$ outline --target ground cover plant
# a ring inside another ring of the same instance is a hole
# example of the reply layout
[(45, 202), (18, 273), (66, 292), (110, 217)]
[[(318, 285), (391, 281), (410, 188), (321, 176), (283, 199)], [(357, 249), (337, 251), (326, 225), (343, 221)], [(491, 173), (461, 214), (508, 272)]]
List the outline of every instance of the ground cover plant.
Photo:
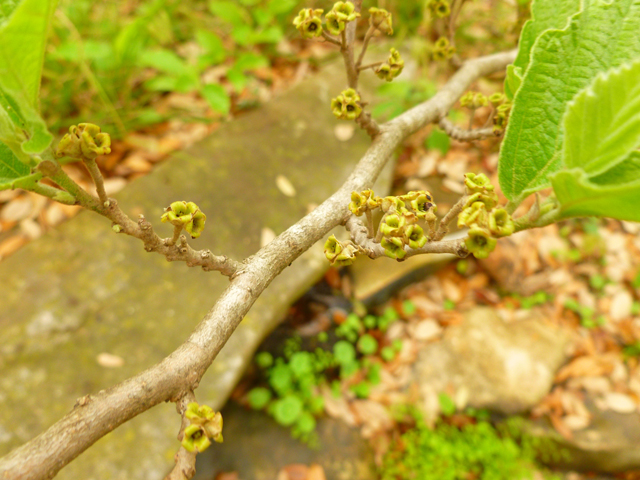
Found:
[[(39, 111), (39, 92), (48, 33), (56, 4), (47, 0), (4, 2), (0, 41), (0, 189), (22, 188), (65, 204), (81, 206), (110, 219), (113, 231), (141, 239), (146, 250), (229, 276), (232, 283), (185, 343), (159, 364), (109, 390), (87, 396), (85, 402), (39, 436), (0, 459), (0, 472), (7, 478), (49, 478), (113, 428), (167, 399), (177, 403), (182, 417), (182, 441), (170, 479), (192, 477), (196, 453), (222, 439), (220, 415), (195, 401), (195, 388), (209, 365), (260, 293), (289, 264), (337, 225), (344, 224), (351, 235), (349, 241), (331, 237), (325, 242), (325, 255), (332, 265), (348, 265), (359, 255), (386, 256), (400, 261), (416, 254), (441, 253), (487, 258), (501, 237), (573, 217), (593, 215), (632, 221), (640, 220), (636, 204), (639, 195), (640, 97), (640, 47), (635, 36), (640, 27), (640, 3), (636, 0), (565, 2), (534, 0), (531, 19), (524, 27), (518, 50), (464, 61), (455, 41), (455, 21), (464, 1), (430, 0), (427, 8), (434, 19), (443, 19), (448, 28), (430, 46), (431, 61), (449, 61), (458, 70), (434, 96), (383, 125), (376, 121), (358, 90), (359, 75), (369, 69), (382, 80), (391, 81), (405, 68), (399, 49), (391, 48), (387, 57), (365, 64), (366, 47), (376, 34), (393, 34), (392, 14), (382, 8), (363, 8), (360, 2), (338, 2), (329, 10), (304, 8), (292, 22), (305, 39), (321, 37), (338, 48), (344, 59), (347, 81), (328, 106), (339, 119), (353, 120), (373, 138), (372, 145), (345, 184), (324, 203), (243, 263), (206, 250), (194, 251), (183, 232), (196, 239), (205, 227), (206, 215), (193, 202), (178, 200), (169, 205), (161, 220), (174, 226), (172, 235), (162, 239), (144, 216), (134, 221), (106, 193), (96, 158), (110, 151), (111, 137), (91, 122), (74, 125), (57, 145)], [(459, 181), (465, 185), (461, 198), (442, 218), (438, 218), (436, 201), (429, 192), (419, 190), (388, 197), (378, 197), (369, 189), (392, 152), (404, 138), (435, 121), (453, 139), (468, 141), (504, 134), (499, 161), (499, 186), (509, 202), (502, 206), (495, 187), (483, 173), (469, 172)], [(158, 50), (150, 57), (159, 71), (172, 61), (171, 73), (156, 82), (175, 88), (195, 89), (217, 106), (219, 88), (199, 85), (197, 69), (183, 67), (170, 52)], [(473, 119), (477, 111), (489, 109), (487, 125), (478, 129), (462, 128), (447, 117), (458, 98)], [(488, 96), (466, 90), (476, 78), (506, 69), (505, 89)], [(84, 190), (65, 173), (62, 164), (82, 161), (95, 183), (97, 197)], [(459, 226), (468, 228), (465, 238), (447, 239), (449, 224), (456, 219)], [(334, 352), (341, 369), (353, 368), (353, 357), (345, 352)], [(363, 355), (375, 349), (362, 331), (356, 346)], [(243, 20), (253, 32), (267, 31), (256, 18)], [(356, 27), (359, 19), (367, 19), (361, 45), (356, 40)], [(528, 209), (517, 210), (531, 194), (536, 198)], [(237, 19), (231, 9), (218, 16)], [(85, 426), (79, 433), (70, 433), (79, 422)], [(382, 219), (375, 223), (373, 212), (382, 213)], [(589, 312), (578, 311), (587, 324)], [(309, 361), (296, 360), (299, 369)]]

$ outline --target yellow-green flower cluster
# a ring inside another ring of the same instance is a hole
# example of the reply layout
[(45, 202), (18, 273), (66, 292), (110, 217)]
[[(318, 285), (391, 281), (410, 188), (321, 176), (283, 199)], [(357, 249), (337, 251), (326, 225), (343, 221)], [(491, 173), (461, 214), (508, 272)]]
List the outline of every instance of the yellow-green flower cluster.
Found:
[(468, 91), (460, 99), (460, 104), (462, 107), (466, 107), (472, 110), (476, 110), (477, 109), (488, 105), (488, 99), (485, 95), (480, 92)]
[(372, 210), (380, 206), (382, 199), (375, 196), (372, 190), (368, 189), (361, 192), (352, 192), (349, 207), (350, 211), (356, 216), (360, 216), (368, 210)]
[(77, 126), (73, 125), (69, 128), (69, 133), (65, 134), (59, 143), (56, 152), (56, 157), (68, 157), (76, 159), (87, 159), (94, 160), (97, 156), (111, 153), (110, 147), (111, 143), (109, 134), (101, 132), (100, 126), (88, 123), (82, 123)]
[(392, 17), (391, 13), (386, 10), (381, 8), (371, 7), (369, 10), (370, 16), (369, 21), (371, 26), (375, 28), (388, 35), (393, 35)]
[(402, 71), (404, 67), (404, 61), (401, 57), (399, 52), (395, 48), (391, 48), (389, 56), (386, 63), (384, 63), (375, 70), (375, 74), (380, 78), (390, 82), (399, 75)]
[(350, 88), (341, 92), (339, 96), (331, 100), (331, 109), (333, 114), (339, 119), (354, 120), (359, 117), (362, 112), (362, 108), (360, 104), (360, 97), (355, 89)]
[(190, 452), (202, 452), (208, 448), (211, 444), (211, 440), (219, 443), (223, 442), (222, 430), (223, 426), (223, 420), (220, 412), (214, 412), (211, 408), (206, 405), (200, 405), (195, 402), (193, 402), (188, 405), (184, 415), (190, 421), (190, 425), (185, 429), (183, 439), (181, 443), (184, 448)]
[(331, 11), (325, 15), (326, 23), (326, 27), (329, 32), (334, 35), (338, 35), (343, 32), (348, 22), (356, 20), (360, 15), (355, 9), (354, 3), (348, 1), (344, 2), (338, 0), (334, 5)]
[(428, 7), (432, 15), (441, 18), (448, 16), (451, 13), (450, 8), (450, 3), (446, 0), (431, 0), (428, 5)]
[(446, 37), (440, 37), (435, 43), (432, 52), (432, 56), (435, 61), (439, 61), (451, 59), (457, 50), (452, 46), (449, 41)]
[(510, 113), (512, 105), (510, 102), (505, 102), (497, 107), (497, 111), (493, 118), (493, 131), (497, 133), (498, 132), (502, 132), (506, 127)]
[(466, 173), (465, 178), (465, 185), (468, 198), (464, 208), (458, 217), (458, 227), (466, 226), (470, 228), (465, 244), (468, 250), (477, 258), (487, 258), (490, 252), (494, 250), (497, 243), (496, 238), (511, 235), (514, 230), (514, 224), (510, 216), (505, 209), (498, 207), (498, 199), (493, 186), (486, 175), (480, 174)]
[(328, 259), (332, 266), (344, 266), (351, 265), (355, 259), (356, 254), (360, 253), (360, 248), (350, 242), (341, 243), (333, 234), (325, 241), (324, 250), (325, 257)]
[(192, 238), (198, 238), (203, 230), (206, 219), (206, 215), (202, 212), (196, 204), (192, 202), (176, 201), (169, 206), (161, 217), (161, 221), (165, 223), (171, 223), (172, 225), (185, 228)]
[(380, 200), (380, 205), (385, 214), (378, 228), (382, 236), (381, 245), (384, 249), (387, 256), (401, 261), (406, 256), (405, 245), (415, 250), (423, 247), (429, 239), (420, 225), (418, 225), (418, 220), (423, 220), (429, 222), (435, 220), (436, 207), (429, 192), (423, 191), (412, 191), (405, 195), (394, 197), (386, 197)]
[(293, 23), (296, 28), (304, 38), (312, 38), (320, 36), (323, 33), (321, 16), (324, 10), (322, 9), (317, 9), (307, 8), (300, 11), (298, 15), (294, 18)]

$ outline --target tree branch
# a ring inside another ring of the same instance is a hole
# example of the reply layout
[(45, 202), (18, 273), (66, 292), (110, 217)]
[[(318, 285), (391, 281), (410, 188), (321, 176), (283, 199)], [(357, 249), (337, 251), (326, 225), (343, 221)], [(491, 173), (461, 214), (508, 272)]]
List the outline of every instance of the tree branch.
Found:
[(137, 375), (106, 390), (88, 396), (61, 419), (44, 432), (0, 459), (0, 478), (41, 479), (52, 478), (61, 469), (102, 437), (120, 425), (158, 404), (167, 401), (177, 401), (187, 392), (196, 388), (201, 378), (258, 297), (278, 274), (336, 226), (345, 222), (351, 214), (347, 207), (352, 192), (370, 188), (397, 147), (407, 136), (442, 117), (476, 78), (504, 69), (515, 57), (515, 51), (488, 56), (468, 61), (434, 97), (408, 111), (381, 127), (381, 131), (342, 187), (318, 207), (255, 254), (236, 273), (227, 289), (185, 342), (162, 361)]

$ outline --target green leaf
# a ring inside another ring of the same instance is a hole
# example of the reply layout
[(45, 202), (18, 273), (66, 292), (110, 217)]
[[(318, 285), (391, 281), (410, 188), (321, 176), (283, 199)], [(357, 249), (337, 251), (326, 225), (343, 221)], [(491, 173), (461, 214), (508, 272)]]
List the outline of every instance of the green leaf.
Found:
[(550, 29), (562, 29), (566, 27), (570, 17), (580, 11), (581, 4), (581, 0), (533, 0), (531, 7), (532, 19), (528, 20), (523, 27), (518, 46), (518, 54), (514, 63), (514, 67), (520, 68), (522, 73), (526, 71), (530, 60), (530, 54), (535, 42), (542, 33)]
[(189, 67), (183, 59), (170, 50), (164, 49), (156, 49), (152, 50), (145, 50), (138, 60), (143, 65), (176, 76), (178, 76), (189, 71)]
[(251, 24), (251, 18), (247, 11), (240, 7), (234, 2), (226, 0), (211, 0), (209, 3), (209, 9), (212, 14), (229, 23), (235, 27), (239, 27), (245, 24)]
[(278, 26), (271, 26), (261, 31), (254, 32), (251, 37), (252, 41), (251, 42), (252, 44), (273, 43), (278, 43), (284, 36), (282, 29)]
[(209, 65), (215, 65), (221, 63), (226, 57), (226, 50), (219, 36), (212, 32), (200, 29), (196, 33), (196, 38), (198, 43), (204, 50), (207, 56), (207, 60), (209, 61)]
[(333, 349), (334, 357), (336, 361), (339, 365), (347, 365), (353, 363), (355, 359), (356, 355), (355, 349), (352, 344), (344, 340), (340, 340), (334, 345)]
[(10, 16), (19, 3), (19, 0), (0, 0), (0, 25), (2, 25)]
[(0, 190), (12, 188), (12, 182), (16, 179), (30, 174), (30, 168), (18, 159), (10, 148), (4, 144), (0, 142)]
[(508, 65), (506, 71), (506, 75), (504, 88), (504, 92), (508, 99), (512, 100), (520, 86), (522, 81), (522, 69), (513, 65)]
[(57, 0), (24, 0), (15, 7), (7, 21), (0, 26), (0, 140), (12, 149), (20, 161), (29, 161), (24, 154), (40, 153), (49, 146), (53, 138), (39, 114), (38, 100), (45, 48), (51, 20)]
[[(561, 212), (564, 217), (593, 215), (610, 217), (622, 220), (635, 221), (640, 221), (640, 210), (638, 206), (640, 202), (640, 153), (633, 152), (632, 156), (602, 176), (590, 180), (585, 172), (578, 168), (558, 172), (552, 178), (553, 189), (561, 205)], [(619, 183), (625, 179), (626, 183)]]
[(378, 347), (378, 343), (376, 339), (372, 336), (368, 334), (364, 334), (366, 335), (361, 336), (357, 343), (357, 348), (362, 354), (367, 355), (372, 355), (377, 351)]
[(296, 396), (288, 395), (283, 398), (276, 400), (273, 404), (273, 415), (275, 420), (282, 425), (287, 426), (291, 425), (296, 421), (303, 411), (303, 403), (301, 399)]
[(637, 34), (640, 29), (640, 0), (618, 0), (608, 3), (602, 0), (585, 0), (584, 10), (573, 17), (564, 30), (546, 30), (534, 44), (529, 67), (515, 96), (513, 108), (500, 153), (499, 168), (500, 185), (506, 197), (512, 200), (550, 186), (549, 176), (561, 168), (560, 153), (563, 136), (561, 129), (561, 122), (567, 103), (599, 73), (618, 66), (640, 56), (640, 44)]
[(456, 412), (457, 408), (450, 396), (443, 392), (438, 394), (438, 398), (441, 410), (444, 415), (452, 415)]
[(567, 168), (581, 167), (590, 177), (603, 173), (624, 160), (634, 150), (640, 146), (640, 60), (635, 63), (611, 70), (597, 77), (591, 85), (579, 93), (570, 103), (564, 118), (564, 129), (565, 133), (562, 159)]
[(438, 129), (434, 129), (429, 136), (426, 142), (427, 148), (431, 150), (439, 150), (442, 155), (446, 155), (450, 148), (450, 137), (444, 132)]
[(175, 91), (178, 83), (178, 78), (173, 76), (165, 75), (161, 75), (144, 82), (144, 86), (147, 90), (152, 91)]
[(224, 115), (228, 114), (231, 106), (230, 98), (222, 86), (217, 84), (207, 84), (202, 87), (200, 91), (203, 97), (209, 104), (213, 110)]
[(257, 387), (249, 391), (247, 399), (251, 408), (256, 410), (260, 410), (264, 408), (268, 404), (272, 397), (271, 393), (267, 388), (261, 387)]

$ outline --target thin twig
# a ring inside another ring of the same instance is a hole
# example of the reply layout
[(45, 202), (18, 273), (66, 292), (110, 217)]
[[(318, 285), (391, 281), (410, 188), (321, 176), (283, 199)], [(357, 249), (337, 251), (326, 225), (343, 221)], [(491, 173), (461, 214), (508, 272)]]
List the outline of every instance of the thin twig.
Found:
[(373, 25), (370, 25), (365, 35), (359, 56), (355, 64), (356, 69), (361, 70), (360, 67), (367, 49), (369, 42), (373, 35), (376, 29)]
[(440, 240), (445, 237), (449, 230), (449, 224), (457, 217), (464, 207), (467, 200), (467, 196), (465, 195), (458, 200), (449, 210), (446, 215), (442, 218), (440, 222), (437, 230), (434, 236), (434, 240)]
[(495, 137), (496, 135), (492, 128), (486, 128), (465, 130), (457, 126), (445, 117), (439, 120), (439, 125), (450, 137), (460, 141), (472, 141), (490, 137)]
[(340, 47), (342, 46), (342, 45), (341, 41), (330, 35), (323, 30), (322, 33), (323, 38), (330, 43), (334, 44)]
[[(477, 78), (503, 69), (516, 58), (516, 50), (467, 61), (433, 97), (383, 125), (380, 132), (342, 187), (315, 209), (249, 258), (232, 278), (229, 286), (184, 343), (159, 363), (116, 385), (92, 395), (91, 400), (78, 406), (42, 433), (0, 459), (0, 478), (16, 478), (31, 480), (52, 478), (66, 465), (101, 438), (119, 426), (147, 410), (166, 401), (176, 401), (199, 384), (202, 377), (256, 300), (272, 281), (292, 262), (335, 227), (347, 221), (351, 213), (346, 206), (353, 191), (361, 191), (371, 187), (390, 157), (403, 140), (420, 129), (442, 117)], [(448, 249), (454, 253), (461, 250), (459, 242)]]
[(365, 65), (366, 66), (361, 66), (357, 67), (358, 71), (362, 71), (370, 68), (374, 68), (383, 64), (385, 62), (379, 61), (381, 62), (377, 62)]
[(105, 190), (103, 177), (97, 164), (95, 159), (88, 159), (84, 158), (83, 162), (87, 168), (94, 183), (100, 201), (103, 205), (108, 202), (108, 197)]

